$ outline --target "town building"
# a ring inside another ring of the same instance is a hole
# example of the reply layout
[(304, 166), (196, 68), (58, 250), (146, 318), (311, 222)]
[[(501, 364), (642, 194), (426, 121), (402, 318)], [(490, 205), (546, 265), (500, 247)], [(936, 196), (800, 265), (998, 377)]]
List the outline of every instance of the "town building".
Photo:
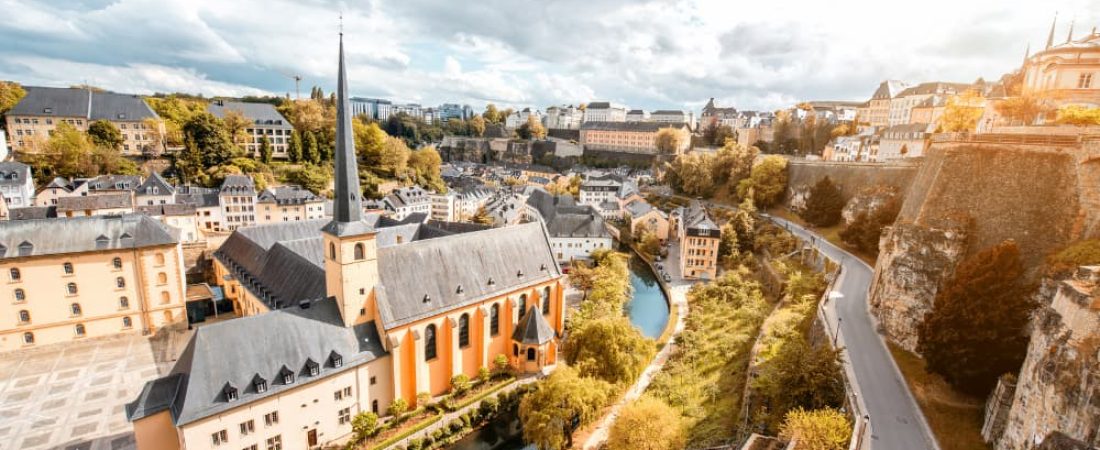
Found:
[(157, 172), (154, 172), (144, 180), (134, 191), (135, 204), (139, 206), (160, 205), (175, 204), (175, 188)]
[(545, 127), (548, 129), (560, 129), (575, 130), (579, 129), (584, 120), (584, 111), (571, 105), (569, 106), (552, 106), (547, 108), (545, 116)]
[(395, 189), (383, 198), (384, 208), (397, 220), (403, 220), (411, 214), (420, 213), (429, 216), (432, 212), (432, 201), (430, 192), (418, 186), (412, 186)]
[(0, 351), (8, 351), (54, 343), (61, 343), (122, 333), (151, 333), (163, 327), (184, 319), (184, 276), (182, 254), (179, 241), (174, 232), (156, 220), (139, 214), (71, 218), (0, 221), (0, 275), (4, 277), (7, 300), (0, 303)]
[(656, 110), (651, 113), (649, 117), (650, 121), (662, 123), (681, 124), (688, 124), (689, 127), (694, 126), (694, 118), (692, 113), (687, 113), (681, 110)]
[(200, 230), (208, 232), (218, 232), (225, 231), (226, 218), (219, 193), (217, 188), (208, 188), (184, 185), (176, 187), (175, 191), (176, 197), (176, 204), (193, 206), (195, 209), (196, 225)]
[(566, 195), (554, 196), (542, 190), (535, 190), (527, 199), (527, 220), (538, 220), (545, 224), (556, 261), (561, 264), (577, 260), (587, 260), (591, 258), (591, 253), (597, 249), (614, 249), (614, 238), (607, 229), (601, 216), (592, 205), (577, 205), (571, 196)]
[(943, 96), (933, 95), (913, 107), (911, 111), (909, 124), (926, 124), (934, 130), (940, 119), (946, 106), (946, 102), (947, 98)]
[(266, 138), (272, 149), (272, 157), (278, 159), (287, 159), (290, 140), (293, 129), (289, 121), (278, 112), (272, 104), (266, 103), (253, 103), (216, 100), (208, 105), (208, 111), (219, 118), (225, 118), (227, 111), (234, 111), (240, 114), (250, 122), (245, 131), (248, 135), (247, 140), (243, 145), (244, 150), (255, 157), (260, 156), (263, 138)]
[(710, 98), (702, 110), (700, 118), (699, 129), (704, 129), (708, 127), (727, 126), (735, 129), (738, 125), (738, 112), (736, 108), (732, 107), (722, 108), (715, 106), (714, 102), (714, 98)]
[(19, 208), (35, 205), (35, 187), (30, 166), (16, 161), (2, 161), (0, 165), (0, 195), (8, 208)]
[(607, 201), (614, 201), (617, 197), (623, 185), (623, 181), (618, 177), (611, 175), (606, 175), (601, 177), (590, 177), (583, 181), (578, 191), (579, 204), (584, 205), (596, 206)]
[(970, 85), (965, 83), (929, 82), (906, 88), (896, 95), (890, 102), (890, 108), (888, 120), (888, 126), (892, 126), (912, 123), (911, 118), (912, 109), (933, 96), (944, 96), (959, 95), (970, 89)]
[(680, 134), (680, 145), (672, 154), (681, 154), (690, 147), (690, 130), (687, 124), (676, 124), (653, 122), (593, 122), (587, 121), (581, 126), (580, 135), (580, 142), (586, 151), (593, 150), (640, 155), (655, 155), (659, 153), (657, 145), (657, 133), (663, 129), (671, 129)]
[(1023, 74), (1022, 93), (1026, 95), (1035, 95), (1051, 101), (1056, 105), (1070, 104), (1091, 107), (1100, 107), (1100, 35), (1095, 28), (1087, 35), (1075, 40), (1072, 36), (1072, 24), (1065, 43), (1054, 44), (1055, 28), (1053, 24), (1045, 47), (1042, 51), (1026, 57), (1021, 70)]
[(711, 219), (705, 208), (695, 204), (682, 210), (677, 225), (678, 240), (680, 241), (680, 258), (679, 265), (683, 278), (688, 279), (712, 280), (716, 278), (717, 268), (718, 249), (721, 238), (721, 233), (718, 227)]
[(221, 208), (224, 221), (222, 228), (227, 231), (232, 231), (242, 227), (251, 226), (256, 223), (256, 206), (257, 194), (252, 178), (246, 175), (232, 174), (226, 176), (218, 191), (218, 202)]
[(533, 117), (542, 124), (543, 116), (541, 112), (527, 108), (522, 109), (524, 110), (515, 111), (513, 112), (505, 118), (505, 128), (514, 130), (527, 123)]
[(179, 238), (183, 243), (201, 242), (206, 238), (198, 226), (198, 218), (195, 205), (186, 204), (158, 204), (154, 205), (135, 206), (134, 211), (138, 214), (143, 214), (158, 220), (176, 230)]
[(876, 161), (883, 161), (924, 156), (924, 151), (927, 147), (930, 136), (928, 123), (912, 123), (889, 127), (882, 132)]
[(587, 104), (584, 110), (583, 123), (596, 122), (626, 122), (627, 107), (607, 102), (592, 102)]
[(129, 214), (134, 212), (133, 194), (127, 190), (118, 192), (104, 193), (95, 195), (62, 197), (57, 199), (56, 210), (58, 217), (85, 217), (107, 215)]
[(451, 380), (458, 374), (473, 378), (501, 354), (521, 373), (539, 372), (555, 364), (565, 317), (562, 279), (541, 223), (457, 233), (423, 223), (399, 224), (378, 215), (363, 215), (341, 44), (337, 107), (334, 215), (332, 220), (291, 222), (239, 228), (215, 254), (214, 270), (228, 297), (246, 317), (197, 328), (182, 356), (167, 374), (148, 383), (126, 410), (139, 450), (201, 448), (317, 448), (343, 444), (352, 434), (352, 416), (371, 411), (383, 416), (395, 398), (420, 407), (419, 392), (438, 397), (451, 390)]
[(640, 236), (643, 231), (647, 230), (653, 232), (657, 238), (664, 242), (668, 240), (670, 236), (670, 224), (668, 214), (651, 205), (643, 199), (638, 199), (628, 202), (623, 208), (625, 212), (630, 218), (630, 229), (634, 237)]
[(876, 129), (882, 129), (890, 125), (891, 117), (891, 103), (895, 97), (909, 86), (904, 82), (899, 80), (886, 80), (881, 82), (869, 101), (868, 109), (869, 113), (868, 121), (870, 126)]
[(387, 100), (373, 98), (353, 97), (350, 100), (350, 109), (355, 116), (363, 115), (370, 119), (381, 121), (387, 121), (393, 110), (393, 105), (391, 101)]
[(300, 186), (294, 185), (286, 185), (266, 189), (257, 196), (256, 205), (256, 223), (261, 224), (277, 222), (312, 220), (321, 219), (325, 217), (324, 205), (325, 199)]
[(86, 131), (93, 122), (100, 120), (108, 121), (118, 128), (123, 138), (122, 153), (128, 155), (139, 155), (164, 147), (159, 136), (163, 136), (165, 131), (163, 122), (140, 96), (78, 88), (58, 88), (25, 86), (26, 95), (6, 115), (7, 130), (10, 134), (11, 146), (14, 151), (33, 153), (41, 151), (47, 139), (59, 124), (66, 123), (81, 131)]
[(634, 109), (630, 110), (626, 113), (625, 122), (640, 122), (649, 120), (650, 117), (648, 112), (644, 110), (640, 109)]

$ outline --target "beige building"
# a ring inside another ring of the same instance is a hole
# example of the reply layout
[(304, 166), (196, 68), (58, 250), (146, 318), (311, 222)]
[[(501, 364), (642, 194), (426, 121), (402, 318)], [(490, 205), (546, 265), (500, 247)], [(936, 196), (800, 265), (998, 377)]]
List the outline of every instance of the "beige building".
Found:
[(56, 207), (57, 217), (85, 217), (94, 216), (128, 214), (134, 212), (133, 199), (132, 193), (128, 191), (82, 196), (75, 196), (61, 197), (57, 199)]
[(168, 228), (155, 220), (141, 215), (122, 215), (79, 218), (7, 221), (0, 222), (0, 278), (5, 283), (4, 301), (0, 303), (0, 352), (42, 345), (121, 333), (146, 333), (185, 319), (183, 263), (179, 240)]
[(1024, 95), (1031, 94), (1052, 100), (1057, 104), (1074, 104), (1100, 108), (1100, 35), (1095, 28), (1087, 35), (1077, 40), (1072, 39), (1072, 28), (1064, 43), (1054, 44), (1054, 28), (1053, 25), (1045, 49), (1025, 59), (1022, 69), (1024, 76), (1022, 91)]
[(891, 100), (908, 86), (903, 82), (898, 80), (887, 80), (882, 82), (873, 94), (868, 103), (867, 110), (868, 115), (867, 120), (870, 126), (879, 129), (885, 128), (889, 125), (891, 105)]
[(913, 109), (930, 98), (938, 96), (943, 97), (962, 94), (971, 88), (970, 84), (962, 83), (928, 82), (904, 89), (891, 100), (887, 126), (892, 126), (913, 123), (912, 116)]
[(187, 204), (167, 204), (161, 205), (136, 206), (135, 212), (149, 216), (160, 221), (178, 231), (178, 235), (181, 241), (185, 243), (203, 241), (205, 237), (198, 226), (195, 206)]
[(140, 96), (75, 88), (56, 88), (27, 86), (25, 97), (6, 114), (7, 129), (11, 135), (12, 150), (32, 153), (40, 150), (52, 131), (62, 123), (67, 123), (79, 130), (86, 131), (91, 124), (98, 120), (105, 120), (115, 125), (122, 134), (124, 140), (122, 152), (128, 155), (140, 155), (147, 151), (152, 151), (163, 145), (159, 137), (164, 135), (164, 124), (157, 114), (150, 108)]
[(256, 202), (256, 224), (293, 221), (324, 219), (324, 205), (325, 199), (314, 194), (309, 190), (297, 185), (289, 185), (266, 189), (258, 195)]
[(670, 227), (669, 218), (667, 214), (660, 210), (651, 206), (649, 203), (641, 199), (636, 199), (626, 204), (624, 207), (625, 212), (630, 215), (631, 223), (631, 229), (636, 238), (643, 229), (652, 230), (661, 242), (669, 240)]
[(681, 136), (679, 148), (674, 151), (676, 155), (684, 152), (690, 147), (690, 130), (686, 124), (675, 124), (652, 122), (587, 122), (581, 125), (580, 142), (586, 150), (594, 150), (647, 155), (658, 155), (657, 140), (657, 134), (662, 129), (669, 128), (678, 132)]
[(246, 175), (227, 175), (218, 191), (218, 197), (224, 223), (223, 230), (232, 231), (241, 227), (254, 225), (256, 221), (256, 205), (257, 195), (252, 178)]
[(254, 157), (259, 157), (263, 139), (267, 138), (272, 150), (272, 157), (276, 159), (287, 159), (290, 139), (293, 129), (289, 121), (278, 112), (273, 105), (266, 103), (253, 103), (216, 100), (209, 104), (207, 108), (209, 112), (219, 118), (225, 118), (227, 112), (234, 111), (242, 116), (250, 122), (245, 131), (248, 140), (242, 144), (244, 150)]
[(717, 276), (717, 265), (718, 249), (721, 238), (720, 229), (710, 218), (705, 209), (698, 205), (694, 205), (682, 211), (677, 223), (678, 238), (680, 242), (680, 262), (681, 276), (686, 279), (714, 280)]

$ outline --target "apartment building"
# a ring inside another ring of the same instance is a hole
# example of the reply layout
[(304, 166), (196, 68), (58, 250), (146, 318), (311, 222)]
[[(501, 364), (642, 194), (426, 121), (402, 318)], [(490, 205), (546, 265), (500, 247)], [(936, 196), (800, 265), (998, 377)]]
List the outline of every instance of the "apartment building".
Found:
[(592, 102), (587, 104), (584, 110), (583, 123), (594, 122), (626, 122), (627, 107), (609, 102)]
[(582, 125), (580, 132), (580, 141), (586, 151), (593, 150), (621, 153), (648, 155), (657, 155), (659, 151), (657, 145), (657, 133), (663, 129), (671, 129), (680, 134), (680, 144), (673, 154), (681, 154), (690, 147), (690, 130), (686, 123), (676, 124), (653, 122), (587, 122)]
[(226, 176), (218, 192), (218, 197), (224, 219), (224, 230), (233, 231), (240, 227), (251, 226), (256, 223), (256, 206), (257, 194), (253, 180), (250, 176), (233, 174)]
[(732, 107), (721, 108), (716, 106), (714, 102), (714, 98), (710, 98), (707, 103), (703, 108), (700, 118), (699, 128), (701, 129), (712, 126), (728, 126), (735, 129), (738, 125), (738, 112), (736, 108)]
[(383, 203), (386, 210), (390, 212), (393, 217), (398, 220), (402, 220), (412, 214), (417, 213), (421, 213), (428, 217), (432, 212), (432, 200), (429, 192), (418, 186), (413, 186), (396, 189), (383, 198)]
[(266, 189), (257, 196), (256, 223), (261, 224), (280, 222), (312, 220), (322, 219), (325, 215), (324, 208), (325, 199), (300, 186), (290, 185)]
[(890, 125), (891, 113), (891, 102), (895, 97), (909, 86), (904, 82), (897, 80), (886, 80), (881, 82), (869, 101), (868, 109), (869, 113), (867, 120), (870, 126), (880, 130)]
[(30, 166), (16, 161), (2, 161), (0, 165), (0, 195), (8, 208), (20, 208), (34, 205), (35, 195), (35, 187)]
[(579, 129), (581, 124), (584, 120), (584, 111), (571, 105), (569, 106), (552, 106), (547, 108), (545, 118), (545, 127), (548, 129), (564, 129), (575, 130)]
[(7, 129), (11, 134), (10, 139), (13, 151), (34, 153), (40, 151), (53, 130), (62, 123), (67, 123), (84, 132), (94, 121), (105, 120), (118, 127), (123, 137), (122, 152), (127, 155), (140, 155), (164, 145), (158, 137), (164, 135), (164, 123), (140, 96), (76, 88), (56, 88), (27, 86), (25, 97), (6, 114)]
[(926, 82), (904, 89), (891, 100), (888, 121), (888, 126), (892, 126), (912, 123), (911, 116), (912, 110), (926, 100), (934, 96), (939, 96), (943, 97), (961, 94), (969, 89), (971, 85), (964, 83)]
[(717, 275), (717, 263), (718, 249), (721, 238), (720, 228), (713, 222), (704, 208), (696, 204), (688, 208), (680, 210), (680, 216), (677, 225), (678, 238), (680, 242), (680, 267), (682, 276), (687, 279), (713, 280)]
[(219, 118), (224, 118), (228, 111), (235, 111), (250, 121), (250, 125), (246, 128), (247, 140), (243, 145), (244, 150), (255, 157), (259, 157), (263, 139), (267, 139), (272, 149), (272, 157), (276, 159), (287, 159), (290, 139), (293, 129), (289, 121), (278, 112), (273, 105), (266, 103), (255, 103), (237, 102), (222, 100), (215, 100), (208, 105), (208, 112)]

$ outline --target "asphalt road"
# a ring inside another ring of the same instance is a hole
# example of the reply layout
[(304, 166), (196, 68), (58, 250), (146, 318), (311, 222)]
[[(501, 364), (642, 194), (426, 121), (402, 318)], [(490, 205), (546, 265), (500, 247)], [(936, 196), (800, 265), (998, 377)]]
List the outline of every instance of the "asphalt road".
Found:
[[(870, 417), (872, 449), (881, 450), (904, 450), (939, 449), (931, 431), (876, 328), (868, 308), (868, 296), (874, 270), (858, 258), (833, 245), (818, 235), (784, 219), (768, 216), (775, 222), (788, 225), (792, 232), (808, 242), (812, 236), (820, 250), (833, 260), (841, 262), (844, 270), (836, 288), (843, 296), (828, 302), (830, 317), (840, 317), (840, 334), (855, 375), (855, 389)], [(837, 322), (830, 318), (830, 326), (835, 327)]]

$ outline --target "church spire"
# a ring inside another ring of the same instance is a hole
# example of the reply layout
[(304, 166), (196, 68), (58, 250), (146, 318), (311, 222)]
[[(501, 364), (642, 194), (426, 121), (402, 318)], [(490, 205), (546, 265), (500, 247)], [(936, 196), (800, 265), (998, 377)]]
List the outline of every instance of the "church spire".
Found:
[(1067, 38), (1066, 43), (1070, 43), (1072, 40), (1073, 31), (1074, 25), (1075, 20), (1071, 20), (1071, 22), (1067, 36)]
[(1023, 64), (1026, 65), (1028, 60), (1030, 56), (1030, 43), (1028, 43), (1025, 51), (1025, 55), (1023, 59)]
[(337, 94), (337, 114), (335, 155), (335, 181), (334, 222), (341, 223), (358, 222), (362, 220), (361, 194), (358, 173), (358, 169), (352, 124), (352, 116), (348, 113), (350, 109), (349, 104), (342, 29), (340, 33), (339, 56), (339, 68)]
[(1057, 18), (1057, 13), (1056, 13), (1053, 20), (1046, 45), (1046, 49), (1050, 49), (1053, 45), (1054, 34), (1056, 26)]

